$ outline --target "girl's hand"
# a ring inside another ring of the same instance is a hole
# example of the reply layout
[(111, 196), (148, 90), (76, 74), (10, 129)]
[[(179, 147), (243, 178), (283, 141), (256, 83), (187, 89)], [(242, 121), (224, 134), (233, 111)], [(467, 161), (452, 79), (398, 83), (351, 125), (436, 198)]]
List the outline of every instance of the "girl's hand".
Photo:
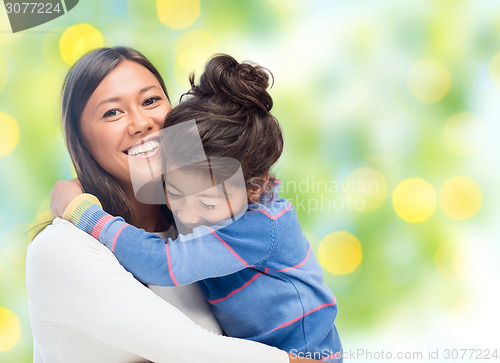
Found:
[(50, 193), (51, 200), (50, 207), (51, 214), (55, 217), (61, 217), (67, 207), (74, 198), (83, 193), (83, 190), (78, 178), (71, 180), (64, 180), (56, 182), (53, 188)]
[(289, 353), (289, 362), (292, 363), (296, 362), (299, 363), (306, 363), (321, 362), (318, 360), (310, 359), (306, 358), (302, 358), (294, 354), (293, 355)]

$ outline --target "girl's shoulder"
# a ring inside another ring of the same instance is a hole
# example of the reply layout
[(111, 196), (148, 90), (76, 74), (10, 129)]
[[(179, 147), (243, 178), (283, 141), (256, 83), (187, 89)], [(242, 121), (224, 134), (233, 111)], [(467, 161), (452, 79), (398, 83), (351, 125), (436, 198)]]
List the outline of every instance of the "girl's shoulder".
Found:
[(260, 203), (252, 204), (248, 206), (248, 212), (259, 212), (264, 213), (268, 217), (274, 220), (278, 220), (281, 216), (285, 215), (289, 211), (293, 211), (294, 209), (293, 204), (288, 200), (282, 197), (279, 197), (279, 193), (274, 193), (270, 199), (264, 200), (261, 197)]

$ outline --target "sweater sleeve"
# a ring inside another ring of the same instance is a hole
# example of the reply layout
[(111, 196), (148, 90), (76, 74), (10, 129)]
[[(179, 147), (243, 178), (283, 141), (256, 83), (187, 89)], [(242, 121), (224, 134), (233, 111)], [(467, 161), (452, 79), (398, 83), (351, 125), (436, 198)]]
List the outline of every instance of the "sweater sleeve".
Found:
[[(244, 363), (264, 362), (275, 363), (284, 363), (289, 361), (286, 353), (277, 349), (251, 341), (220, 336), (202, 329), (174, 307), (143, 286), (128, 273), (108, 250), (64, 220), (56, 219), (53, 224), (45, 229), (30, 245), (28, 249), (26, 265), (26, 284), (31, 304), (56, 326), (62, 326), (78, 328), (90, 335), (108, 344), (155, 362), (185, 362), (230, 363), (236, 361)], [(79, 351), (73, 354), (83, 354)]]
[(113, 252), (123, 266), (142, 282), (155, 285), (170, 286), (184, 285), (205, 279), (229, 275), (248, 267), (252, 267), (266, 260), (272, 253), (274, 247), (275, 229), (275, 221), (260, 212), (247, 212), (236, 221), (223, 228), (216, 231), (210, 227), (204, 226), (196, 227), (192, 234), (181, 235), (175, 240), (164, 240), (157, 235), (129, 225), (120, 217), (113, 217), (105, 212), (91, 200), (84, 198), (72, 204), (68, 219), (79, 228), (96, 238)]

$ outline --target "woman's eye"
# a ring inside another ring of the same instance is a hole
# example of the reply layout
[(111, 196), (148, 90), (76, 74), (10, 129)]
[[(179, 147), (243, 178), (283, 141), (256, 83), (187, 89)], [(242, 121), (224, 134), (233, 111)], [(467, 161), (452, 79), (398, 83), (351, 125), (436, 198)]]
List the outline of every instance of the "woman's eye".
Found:
[(149, 106), (155, 103), (159, 100), (160, 100), (160, 97), (151, 97), (149, 98), (144, 101), (144, 105), (147, 106)]
[(113, 110), (109, 110), (102, 116), (105, 117), (114, 117), (118, 115), (121, 111), (117, 109), (111, 109)]

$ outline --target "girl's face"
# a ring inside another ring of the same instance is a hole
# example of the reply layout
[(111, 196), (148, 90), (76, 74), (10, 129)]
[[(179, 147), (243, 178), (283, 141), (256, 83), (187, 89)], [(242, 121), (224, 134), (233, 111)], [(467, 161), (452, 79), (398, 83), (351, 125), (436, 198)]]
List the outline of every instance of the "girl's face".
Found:
[(201, 225), (206, 225), (211, 226), (225, 220), (229, 220), (243, 210), (247, 205), (247, 195), (244, 183), (241, 185), (229, 182), (215, 185), (209, 175), (193, 173), (184, 171), (180, 168), (166, 173), (165, 188), (165, 195), (169, 209), (173, 212), (176, 219), (190, 231), (194, 228)]
[[(124, 60), (102, 80), (89, 99), (81, 115), (81, 129), (84, 141), (89, 151), (100, 166), (113, 176), (125, 188), (131, 185), (128, 156), (140, 158), (151, 157), (159, 152), (159, 142), (151, 136), (163, 127), (166, 115), (171, 110), (171, 106), (161, 86), (156, 78), (148, 69), (133, 61)], [(130, 148), (141, 141), (140, 147)]]

